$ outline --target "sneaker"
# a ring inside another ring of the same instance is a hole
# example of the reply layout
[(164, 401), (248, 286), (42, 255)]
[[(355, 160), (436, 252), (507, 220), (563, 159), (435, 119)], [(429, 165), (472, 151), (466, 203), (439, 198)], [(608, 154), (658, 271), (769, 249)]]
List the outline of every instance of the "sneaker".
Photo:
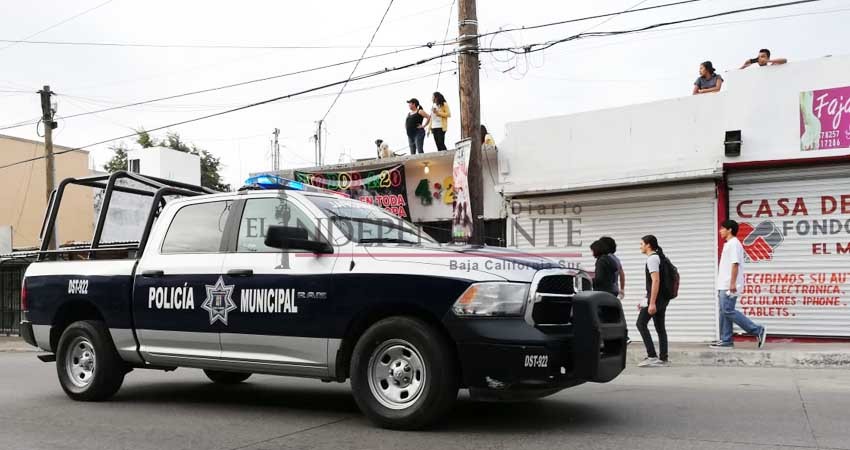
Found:
[(669, 361), (667, 360), (663, 360), (659, 359), (651, 365), (648, 367), (669, 367), (670, 365)]
[(724, 348), (734, 348), (734, 344), (732, 343), (726, 343), (719, 341), (717, 342), (712, 343), (708, 346), (711, 348), (719, 349)]
[(767, 334), (766, 329), (763, 325), (761, 331), (757, 337), (758, 347), (759, 349), (763, 348), (766, 342)]
[(638, 367), (651, 367), (656, 364), (660, 361), (657, 357), (648, 357), (641, 361), (638, 365)]
[(633, 341), (629, 338), (627, 338), (626, 343), (627, 346), (631, 344), (632, 342)]

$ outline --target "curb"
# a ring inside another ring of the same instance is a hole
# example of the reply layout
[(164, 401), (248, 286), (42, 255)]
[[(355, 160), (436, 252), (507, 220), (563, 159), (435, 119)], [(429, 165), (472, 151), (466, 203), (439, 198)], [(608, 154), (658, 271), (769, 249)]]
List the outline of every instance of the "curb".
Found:
[[(755, 350), (735, 349), (677, 350), (673, 348), (670, 352), (669, 359), (673, 365), (684, 366), (744, 367), (777, 368), (839, 369), (844, 368), (850, 368), (850, 349), (845, 351), (825, 350), (821, 351), (813, 350)], [(636, 365), (644, 358), (644, 352), (641, 346), (628, 352), (628, 365)]]

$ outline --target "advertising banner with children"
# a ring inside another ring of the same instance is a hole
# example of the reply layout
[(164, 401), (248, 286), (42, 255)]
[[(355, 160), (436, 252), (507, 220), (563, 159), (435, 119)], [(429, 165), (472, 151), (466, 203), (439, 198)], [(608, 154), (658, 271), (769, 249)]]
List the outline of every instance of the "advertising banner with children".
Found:
[(454, 156), (453, 166), (454, 196), (452, 226), (452, 239), (456, 242), (463, 242), (468, 241), (472, 234), (472, 213), (468, 189), (468, 177), (467, 177), (470, 152), (470, 146), (467, 141), (466, 145), (459, 145)]

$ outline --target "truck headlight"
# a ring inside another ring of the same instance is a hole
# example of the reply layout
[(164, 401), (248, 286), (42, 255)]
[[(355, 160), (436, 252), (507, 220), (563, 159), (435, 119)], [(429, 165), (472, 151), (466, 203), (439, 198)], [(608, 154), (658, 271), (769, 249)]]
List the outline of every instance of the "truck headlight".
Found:
[(528, 296), (529, 284), (501, 282), (485, 282), (472, 284), (456, 301), (452, 309), (457, 316), (485, 316), (489, 317), (510, 316), (521, 316)]

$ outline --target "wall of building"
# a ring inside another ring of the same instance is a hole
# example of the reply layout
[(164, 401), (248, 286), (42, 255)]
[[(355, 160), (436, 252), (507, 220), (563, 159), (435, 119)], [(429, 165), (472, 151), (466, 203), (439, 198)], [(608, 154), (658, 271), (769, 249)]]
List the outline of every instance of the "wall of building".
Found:
[[(446, 181), (451, 182), (453, 158), (453, 151), (451, 156), (436, 154), (431, 158), (411, 160), (405, 162), (405, 169), (408, 198), (413, 221), (420, 222), (429, 222), (449, 220), (452, 218), (452, 205), (443, 201), (445, 194), (438, 200), (432, 197), (432, 204), (425, 204), (414, 194), (421, 180), (427, 179), (429, 183), (429, 189), (432, 194), (437, 191), (434, 184), (439, 182), (445, 193)], [(501, 196), (496, 190), (497, 174), (498, 173), (496, 151), (489, 151), (485, 153), (483, 181), (484, 199), (484, 217), (490, 219), (504, 217)], [(429, 168), (429, 174), (424, 174), (424, 168), (427, 161)]]
[[(511, 123), (506, 126), (506, 140), (500, 144), (500, 180), (507, 194), (515, 194), (616, 186), (639, 183), (711, 176), (718, 173), (725, 162), (821, 157), (850, 154), (848, 149), (801, 152), (800, 147), (800, 93), (808, 90), (850, 86), (850, 57), (832, 57), (762, 68), (757, 67), (726, 73), (722, 93), (692, 96), (618, 108)], [(726, 158), (724, 150), (724, 138), (726, 130), (741, 130), (743, 143), (740, 157)], [(850, 116), (844, 122), (850, 130)]]
[[(0, 170), (0, 225), (11, 225), (13, 232), (13, 244), (15, 248), (34, 246), (38, 245), (38, 239), (46, 206), (45, 175), (45, 163), (43, 158), (35, 161), (17, 165)], [(75, 188), (68, 191), (63, 201), (63, 207), (59, 218), (57, 234), (59, 243), (88, 240), (92, 238), (93, 228), (89, 214), (79, 214), (78, 211), (92, 211), (92, 189)], [(0, 165), (5, 165), (44, 154), (44, 146), (40, 142), (0, 135)], [(88, 151), (72, 151), (55, 157), (56, 179), (57, 185), (62, 180), (69, 177), (81, 177), (89, 175)], [(67, 150), (66, 146), (54, 146), (55, 151)]]
[(201, 184), (200, 156), (162, 147), (153, 147), (128, 151), (128, 160), (139, 159), (140, 163), (140, 174), (147, 175), (197, 185)]

